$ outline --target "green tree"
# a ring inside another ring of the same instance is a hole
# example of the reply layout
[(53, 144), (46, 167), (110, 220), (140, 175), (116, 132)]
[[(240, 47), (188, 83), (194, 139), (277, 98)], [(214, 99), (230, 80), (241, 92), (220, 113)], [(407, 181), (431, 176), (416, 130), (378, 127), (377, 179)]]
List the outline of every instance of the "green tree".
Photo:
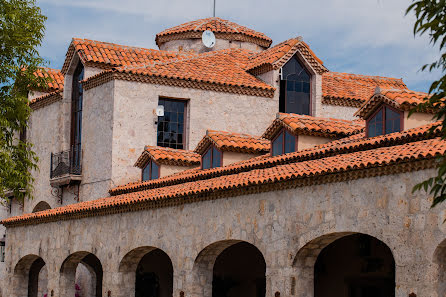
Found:
[(46, 17), (42, 15), (40, 8), (36, 6), (35, 0), (0, 0), (0, 197), (5, 197), (5, 192), (13, 191), (14, 197), (22, 201), (26, 197), (31, 197), (33, 180), (30, 170), (37, 169), (37, 158), (32, 149), (32, 145), (19, 139), (20, 131), (26, 131), (27, 123), (31, 110), (28, 104), (27, 94), (29, 89), (37, 89), (46, 86), (46, 80), (33, 75), (44, 63), (37, 50), (40, 45), (44, 35), (44, 25)]
[[(431, 109), (435, 111), (434, 119), (440, 122), (439, 124), (431, 128), (431, 131), (438, 129), (441, 131), (441, 139), (446, 140), (446, 80), (446, 53), (445, 49), (446, 43), (446, 0), (414, 0), (412, 4), (407, 8), (406, 14), (414, 12), (416, 17), (416, 21), (414, 27), (414, 35), (420, 35), (428, 34), (432, 46), (439, 47), (440, 57), (435, 61), (430, 64), (424, 65), (421, 69), (424, 71), (439, 71), (444, 75), (431, 84), (429, 91), (429, 97), (425, 98), (424, 103), (412, 110), (410, 114), (417, 111), (421, 111)], [(432, 207), (446, 200), (446, 158), (443, 156), (438, 159), (438, 168), (437, 175), (418, 184), (414, 187), (413, 191), (417, 191), (423, 189), (434, 197)]]

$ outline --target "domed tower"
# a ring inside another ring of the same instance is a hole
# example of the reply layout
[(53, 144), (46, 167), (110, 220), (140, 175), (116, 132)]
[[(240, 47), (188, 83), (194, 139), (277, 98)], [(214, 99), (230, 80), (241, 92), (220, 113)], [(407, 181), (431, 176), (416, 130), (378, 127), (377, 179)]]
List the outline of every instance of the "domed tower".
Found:
[[(256, 52), (260, 52), (270, 47), (272, 40), (264, 34), (221, 18), (215, 17), (193, 21), (167, 29), (157, 34), (155, 40), (160, 50), (175, 51), (194, 51), (198, 53), (229, 48), (241, 48), (250, 50)], [(212, 31), (215, 37), (215, 45), (208, 47), (203, 44), (202, 39), (203, 32), (207, 30)]]

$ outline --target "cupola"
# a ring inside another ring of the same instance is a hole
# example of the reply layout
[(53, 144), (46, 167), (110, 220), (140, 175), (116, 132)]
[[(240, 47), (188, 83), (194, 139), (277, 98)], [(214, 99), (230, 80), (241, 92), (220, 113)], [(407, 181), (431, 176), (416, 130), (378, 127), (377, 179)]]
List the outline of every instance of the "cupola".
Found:
[(184, 150), (153, 146), (146, 146), (144, 150), (134, 165), (141, 169), (141, 179), (142, 181), (158, 179), (167, 176), (189, 169), (200, 166), (200, 156), (192, 151)]
[(366, 137), (372, 137), (401, 131), (422, 126), (434, 122), (433, 115), (431, 110), (426, 110), (422, 112), (415, 112), (409, 117), (409, 110), (415, 107), (424, 101), (428, 94), (421, 92), (417, 92), (405, 89), (382, 89), (377, 87), (373, 96), (363, 104), (355, 114), (366, 121)]
[(269, 152), (269, 141), (261, 137), (245, 134), (233, 133), (222, 131), (218, 131), (208, 130), (205, 137), (200, 141), (195, 150), (197, 154), (201, 155), (201, 161), (202, 169), (206, 169), (229, 165), (237, 162), (246, 160)]
[(327, 118), (321, 118), (305, 115), (282, 113), (278, 113), (276, 118), (272, 124), (266, 130), (262, 137), (271, 141), (271, 154), (274, 156), (303, 150), (338, 139), (359, 133), (364, 130), (364, 124), (360, 121), (352, 121)]
[[(253, 30), (230, 21), (215, 17), (210, 18), (201, 19), (185, 23), (165, 30), (157, 34), (155, 40), (160, 50), (171, 51), (193, 51), (198, 53), (229, 48), (241, 48), (256, 52), (262, 51), (270, 46), (272, 42), (271, 38), (262, 33)], [(205, 45), (202, 40), (204, 31), (211, 31), (212, 38), (215, 38), (215, 43), (211, 45)]]

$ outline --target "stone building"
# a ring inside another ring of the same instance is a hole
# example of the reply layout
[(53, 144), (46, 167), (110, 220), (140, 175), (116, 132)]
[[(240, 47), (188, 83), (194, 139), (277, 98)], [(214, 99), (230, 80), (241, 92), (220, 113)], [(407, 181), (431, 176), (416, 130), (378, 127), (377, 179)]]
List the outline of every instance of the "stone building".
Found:
[[(439, 138), (439, 131), (428, 132), (433, 125), (431, 110), (408, 117), (408, 109), (420, 103), (427, 94), (410, 91), (401, 79), (334, 72), (329, 71), (300, 36), (271, 46), (272, 40), (263, 34), (220, 18), (208, 18), (166, 29), (155, 37), (159, 50), (139, 48), (83, 39), (72, 39), (62, 70), (46, 69), (39, 74), (51, 77), (49, 89), (30, 91), (30, 105), (33, 110), (26, 135), (39, 157), (39, 171), (33, 172), (35, 179), (34, 198), (21, 205), (12, 197), (7, 197), (7, 210), (2, 221), (6, 229), (2, 297), (35, 296), (179, 296), (247, 297), (281, 296), (318, 297), (331, 296), (360, 297), (446, 296), (445, 252), (446, 216), (443, 205), (431, 209), (432, 198), (421, 192), (411, 193), (415, 184), (435, 174), (435, 158), (446, 152), (446, 143)], [(214, 32), (215, 46), (207, 48), (200, 37), (207, 30)]]

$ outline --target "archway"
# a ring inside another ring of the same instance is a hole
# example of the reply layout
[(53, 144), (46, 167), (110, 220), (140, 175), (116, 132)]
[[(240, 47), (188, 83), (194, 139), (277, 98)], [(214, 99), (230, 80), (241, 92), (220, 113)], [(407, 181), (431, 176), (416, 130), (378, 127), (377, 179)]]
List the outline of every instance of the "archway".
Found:
[(44, 260), (40, 257), (36, 255), (27, 255), (20, 260), (17, 264), (14, 270), (14, 276), (13, 285), (14, 295), (22, 297), (22, 296), (35, 297), (42, 296), (47, 293), (47, 286), (48, 276), (47, 271)]
[(446, 296), (446, 239), (439, 244), (434, 253), (433, 262), (436, 264), (434, 268), (437, 270), (434, 272), (434, 276), (436, 273), (436, 280), (435, 289), (437, 293), (437, 296)]
[(43, 211), (49, 209), (51, 209), (50, 205), (46, 202), (44, 201), (40, 201), (34, 208), (32, 212), (33, 213)]
[(173, 265), (168, 255), (160, 249), (152, 247), (139, 247), (126, 254), (120, 264), (119, 270), (126, 282), (121, 289), (120, 295), (124, 296), (147, 297), (170, 297), (173, 293)]
[(333, 233), (315, 239), (305, 245), (298, 253), (295, 262), (297, 277), (293, 280), (299, 282), (292, 285), (291, 294), (299, 296), (323, 297), (328, 296), (351, 297), (390, 297), (395, 296), (395, 262), (390, 248), (384, 243), (374, 237), (365, 234), (351, 233)]
[(100, 260), (94, 255), (88, 252), (77, 252), (67, 257), (63, 263), (61, 269), (61, 281), (60, 286), (61, 296), (74, 296), (79, 295), (83, 297), (102, 297), (102, 286), (103, 272)]
[(216, 297), (264, 297), (266, 289), (266, 264), (262, 253), (253, 245), (246, 242), (235, 240), (228, 240), (212, 244), (204, 249), (200, 253), (195, 261), (195, 265), (194, 270), (195, 280), (199, 282), (199, 288), (203, 292), (193, 292), (197, 294)]

